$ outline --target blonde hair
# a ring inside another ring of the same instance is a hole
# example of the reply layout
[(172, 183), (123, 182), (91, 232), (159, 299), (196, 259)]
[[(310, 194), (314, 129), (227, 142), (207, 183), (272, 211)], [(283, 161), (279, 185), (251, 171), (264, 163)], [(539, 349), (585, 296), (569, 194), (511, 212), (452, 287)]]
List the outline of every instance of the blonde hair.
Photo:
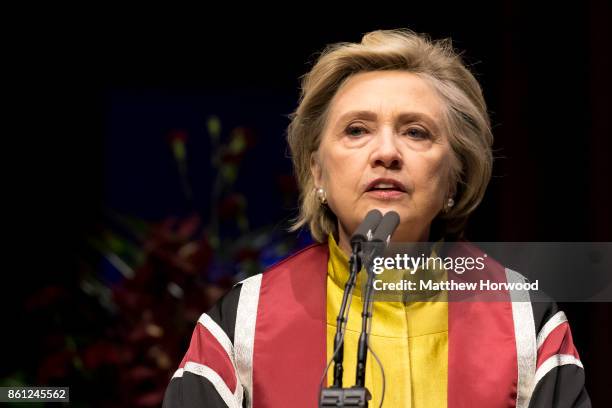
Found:
[(327, 46), (321, 54), (312, 69), (302, 78), (300, 99), (297, 109), (289, 116), (291, 120), (287, 130), (287, 139), (300, 191), (300, 213), (289, 230), (294, 231), (308, 224), (314, 239), (320, 242), (326, 241), (328, 233), (337, 234), (337, 218), (329, 208), (318, 201), (310, 168), (310, 155), (318, 149), (332, 99), (341, 85), (355, 73), (388, 70), (400, 70), (413, 73), (428, 81), (439, 94), (445, 104), (445, 126), (454, 158), (451, 167), (451, 183), (455, 191), (455, 205), (447, 212), (441, 212), (433, 222), (442, 235), (461, 236), (468, 217), (481, 202), (491, 175), (493, 159), (491, 149), (493, 141), (488, 114), (480, 85), (455, 51), (449, 39), (435, 41), (406, 29), (372, 31), (364, 35), (360, 43), (338, 43)]

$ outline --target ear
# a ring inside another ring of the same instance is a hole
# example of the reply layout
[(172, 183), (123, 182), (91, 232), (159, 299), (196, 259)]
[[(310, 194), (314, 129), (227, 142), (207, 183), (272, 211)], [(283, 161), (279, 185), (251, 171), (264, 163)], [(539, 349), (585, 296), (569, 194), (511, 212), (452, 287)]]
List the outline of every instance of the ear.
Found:
[(310, 160), (310, 169), (313, 179), (315, 187), (321, 187), (322, 179), (322, 169), (321, 165), (318, 151), (314, 151), (311, 155)]

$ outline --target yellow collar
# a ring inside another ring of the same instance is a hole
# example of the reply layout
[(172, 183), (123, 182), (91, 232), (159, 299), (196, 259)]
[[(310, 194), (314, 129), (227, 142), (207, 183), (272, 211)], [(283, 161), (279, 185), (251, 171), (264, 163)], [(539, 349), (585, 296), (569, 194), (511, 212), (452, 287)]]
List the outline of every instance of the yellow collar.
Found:
[[(340, 288), (344, 288), (349, 276), (348, 257), (336, 242), (331, 232), (328, 236), (328, 243), (330, 258), (328, 273), (332, 281)], [(439, 252), (440, 248), (444, 241), (443, 238), (436, 242), (429, 257), (436, 257)], [(361, 273), (357, 276), (356, 288), (361, 288), (365, 274)]]
[[(385, 337), (414, 337), (438, 333), (447, 331), (447, 312), (446, 293), (439, 293), (445, 298), (438, 298), (438, 301), (416, 302), (374, 301), (374, 317), (372, 325), (372, 334)], [(337, 244), (331, 233), (328, 237), (329, 254), (328, 271), (328, 323), (334, 325), (336, 316), (339, 309), (343, 291), (349, 274), (348, 257)], [(352, 299), (351, 316), (348, 325), (349, 330), (360, 332), (360, 316), (362, 304), (360, 296), (364, 275), (363, 270), (358, 276)], [(437, 242), (432, 251), (431, 256), (435, 256), (443, 240)]]

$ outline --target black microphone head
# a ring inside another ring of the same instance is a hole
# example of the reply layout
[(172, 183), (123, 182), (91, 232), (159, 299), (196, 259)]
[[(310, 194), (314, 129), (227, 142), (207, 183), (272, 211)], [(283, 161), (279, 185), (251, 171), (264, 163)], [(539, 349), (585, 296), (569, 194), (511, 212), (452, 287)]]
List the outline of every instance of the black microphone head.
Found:
[(358, 242), (369, 241), (369, 240), (381, 221), (383, 217), (381, 211), (374, 209), (369, 211), (363, 221), (359, 226), (354, 233), (351, 238), (351, 244)]
[(372, 241), (381, 242), (385, 242), (385, 244), (388, 244), (390, 237), (393, 233), (399, 224), (400, 219), (398, 213), (394, 211), (388, 211), (382, 218), (374, 234)]

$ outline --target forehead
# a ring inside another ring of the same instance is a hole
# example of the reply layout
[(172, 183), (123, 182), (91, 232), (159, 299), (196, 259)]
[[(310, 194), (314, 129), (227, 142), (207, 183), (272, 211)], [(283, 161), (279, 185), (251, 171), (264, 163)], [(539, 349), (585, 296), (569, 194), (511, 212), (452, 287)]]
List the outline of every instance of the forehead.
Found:
[(438, 121), (442, 116), (443, 102), (429, 81), (413, 73), (404, 71), (374, 71), (359, 73), (351, 76), (339, 89), (333, 97), (330, 108), (330, 121), (338, 120), (344, 113), (352, 111), (369, 111), (382, 115), (392, 115), (404, 113), (423, 113)]

